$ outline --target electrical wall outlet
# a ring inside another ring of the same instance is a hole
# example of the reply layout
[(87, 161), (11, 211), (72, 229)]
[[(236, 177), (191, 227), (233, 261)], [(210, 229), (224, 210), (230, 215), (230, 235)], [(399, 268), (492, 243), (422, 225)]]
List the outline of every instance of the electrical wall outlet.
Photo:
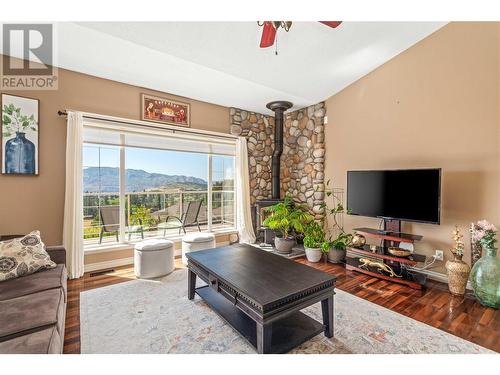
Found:
[(435, 250), (435, 258), (436, 260), (443, 261), (444, 257), (443, 251), (441, 250)]

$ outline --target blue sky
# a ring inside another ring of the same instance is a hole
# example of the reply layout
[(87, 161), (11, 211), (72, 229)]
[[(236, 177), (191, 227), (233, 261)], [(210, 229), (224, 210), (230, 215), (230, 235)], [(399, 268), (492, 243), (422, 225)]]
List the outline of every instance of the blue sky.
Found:
[[(133, 148), (127, 148), (125, 158), (126, 168), (131, 169), (141, 169), (150, 173), (159, 173), (171, 175), (181, 175), (198, 177), (207, 180), (207, 155), (202, 154), (156, 150)], [(92, 166), (95, 167), (99, 166), (99, 156), (101, 166), (112, 167), (119, 167), (119, 149), (110, 147), (101, 147), (86, 145), (83, 151), (83, 166), (88, 167)], [(223, 170), (228, 174), (232, 174), (232, 165), (231, 158), (225, 157), (213, 157), (214, 179), (223, 178), (224, 173)]]

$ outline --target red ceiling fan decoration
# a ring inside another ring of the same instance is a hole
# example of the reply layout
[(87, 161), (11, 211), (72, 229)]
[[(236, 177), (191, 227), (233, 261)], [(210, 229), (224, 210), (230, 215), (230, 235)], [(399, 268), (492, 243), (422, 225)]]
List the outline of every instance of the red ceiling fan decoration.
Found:
[(335, 28), (339, 26), (342, 22), (343, 21), (319, 21), (319, 22), (332, 28)]
[(274, 43), (275, 38), (276, 34), (276, 29), (271, 21), (264, 21), (262, 35), (260, 43), (260, 48), (264, 48), (272, 46)]
[[(258, 22), (258, 25), (263, 27), (262, 35), (260, 43), (260, 48), (266, 48), (271, 46), (275, 43), (277, 31), (280, 27), (288, 32), (292, 25), (292, 21), (264, 21), (262, 22)], [(318, 21), (321, 23), (332, 28), (338, 27), (343, 21)]]

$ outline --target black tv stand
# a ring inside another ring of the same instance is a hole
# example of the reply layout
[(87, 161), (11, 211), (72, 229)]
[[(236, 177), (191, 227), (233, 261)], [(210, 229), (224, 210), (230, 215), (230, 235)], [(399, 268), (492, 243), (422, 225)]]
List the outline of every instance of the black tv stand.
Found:
[(393, 243), (399, 243), (404, 242), (409, 243), (413, 243), (422, 239), (423, 237), (419, 235), (412, 234), (400, 232), (384, 231), (377, 229), (363, 227), (361, 228), (353, 228), (354, 231), (368, 237), (377, 238), (384, 241), (384, 246), (386, 247), (393, 246), (397, 246)]
[(382, 218), (384, 223), (383, 234), (388, 234), (392, 233), (396, 234), (401, 232), (401, 221), (396, 219), (384, 218)]
[[(400, 243), (413, 243), (422, 239), (423, 236), (406, 233), (363, 227), (365, 228), (354, 228), (355, 232), (364, 236), (377, 239), (382, 240), (383, 246), (375, 246), (375, 249), (368, 245), (361, 247), (348, 247), (346, 261), (346, 269), (359, 272), (383, 279), (410, 286), (415, 289), (422, 289), (426, 281), (426, 276), (416, 271), (409, 270), (407, 266), (413, 267), (419, 262), (425, 263), (427, 257), (414, 253), (408, 257), (399, 257), (391, 254), (388, 250), (389, 247), (394, 246), (398, 247)], [(393, 273), (391, 273), (386, 270), (381, 270), (381, 266), (389, 266)], [(373, 261), (367, 265), (363, 263), (367, 260)]]
[(396, 234), (393, 232), (388, 230), (384, 230), (381, 229), (377, 230), (378, 233), (383, 235), (394, 234), (392, 233)]

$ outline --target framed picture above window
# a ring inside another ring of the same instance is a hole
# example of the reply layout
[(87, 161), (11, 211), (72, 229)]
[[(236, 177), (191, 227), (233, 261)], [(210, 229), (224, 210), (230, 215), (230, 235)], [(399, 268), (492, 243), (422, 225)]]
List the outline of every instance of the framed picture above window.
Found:
[(2, 156), (1, 160), (2, 164), (2, 174), (23, 175), (38, 175), (39, 171), (38, 149), (39, 147), (39, 100), (12, 95), (2, 94), (1, 99), (1, 124), (2, 131), (1, 144)]
[(186, 127), (190, 127), (190, 104), (174, 101), (169, 99), (145, 94), (141, 94), (141, 106), (142, 120)]

